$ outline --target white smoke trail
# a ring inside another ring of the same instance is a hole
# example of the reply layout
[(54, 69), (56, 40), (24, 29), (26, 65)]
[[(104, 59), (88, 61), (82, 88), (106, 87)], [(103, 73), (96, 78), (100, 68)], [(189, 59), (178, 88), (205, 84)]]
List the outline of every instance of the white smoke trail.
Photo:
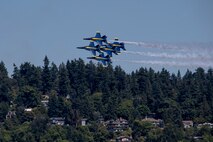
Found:
[[(153, 48), (168, 49), (179, 49), (180, 50), (177, 45), (168, 44), (164, 43), (153, 43), (143, 42), (139, 42), (125, 41), (120, 41), (118, 42), (122, 42), (126, 44), (134, 45), (146, 48)], [(181, 49), (181, 50), (185, 51), (182, 49)]]
[(171, 44), (167, 43), (151, 42), (140, 42), (124, 41), (118, 41), (120, 42), (124, 42), (122, 43), (134, 45), (146, 48), (155, 48), (166, 49), (170, 49), (182, 51), (189, 51), (196, 50), (200, 50), (204, 51), (208, 53), (210, 52), (213, 53), (213, 43), (181, 43)]
[(152, 61), (148, 60), (150, 61), (142, 60), (125, 60), (115, 59), (112, 61), (116, 61), (120, 62), (119, 61), (131, 63), (144, 64), (159, 65), (163, 66), (164, 65), (171, 66), (175, 66), (190, 67), (204, 67), (208, 68), (213, 67), (213, 64), (212, 63), (196, 62), (184, 62), (168, 61), (170, 62), (166, 61), (154, 61), (150, 60)]
[(212, 60), (213, 62), (213, 56), (211, 56), (199, 53), (195, 54), (196, 53), (177, 53), (173, 54), (165, 53), (166, 52), (162, 53), (158, 53), (148, 52), (130, 51), (122, 51), (128, 54), (131, 54), (144, 56), (157, 57), (164, 58), (179, 59), (185, 59), (200, 60), (205, 61)]

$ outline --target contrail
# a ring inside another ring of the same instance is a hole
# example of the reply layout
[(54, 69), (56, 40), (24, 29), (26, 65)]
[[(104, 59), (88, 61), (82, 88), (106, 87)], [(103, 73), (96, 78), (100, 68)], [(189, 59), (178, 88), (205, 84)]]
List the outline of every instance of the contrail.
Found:
[(171, 44), (167, 43), (149, 42), (140, 42), (124, 41), (118, 41), (120, 42), (124, 42), (122, 43), (134, 45), (146, 48), (152, 48), (169, 49), (183, 51), (196, 50), (200, 50), (213, 53), (213, 43), (181, 43)]
[(179, 59), (185, 59), (200, 60), (204, 61), (213, 60), (213, 56), (199, 54), (191, 53), (177, 53), (173, 54), (165, 53), (166, 52), (162, 53), (147, 52), (131, 51), (122, 51), (128, 54), (132, 54), (137, 55), (146, 56), (155, 57), (164, 58)]
[(132, 63), (143, 64), (160, 65), (175, 66), (190, 67), (206, 67), (208, 68), (213, 67), (213, 64), (211, 63), (195, 62), (184, 62), (168, 61), (170, 62), (166, 61), (156, 61), (148, 60), (150, 61), (142, 60), (123, 60), (117, 59), (112, 61), (119, 61)]
[(174, 49), (183, 50), (184, 52), (184, 49), (180, 49), (177, 45), (168, 44), (164, 43), (153, 43), (143, 42), (139, 42), (125, 41), (120, 41), (118, 42), (122, 42), (126, 44), (134, 45), (146, 48), (153, 48), (168, 49)]

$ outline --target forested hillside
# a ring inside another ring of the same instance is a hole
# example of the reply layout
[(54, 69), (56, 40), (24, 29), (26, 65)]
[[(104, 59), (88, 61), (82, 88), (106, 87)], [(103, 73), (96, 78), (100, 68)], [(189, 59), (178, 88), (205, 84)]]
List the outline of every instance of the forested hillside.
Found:
[[(0, 63), (0, 141), (24, 141), (28, 142), (39, 141), (48, 142), (52, 141), (91, 142), (102, 142), (111, 140), (115, 140), (118, 136), (128, 136), (132, 138), (132, 141), (149, 141), (147, 142), (169, 141), (173, 142), (178, 141), (193, 141), (197, 136), (199, 141), (213, 141), (213, 128), (205, 126), (200, 128), (196, 127), (198, 124), (202, 124), (206, 122), (213, 123), (213, 69), (205, 70), (202, 68), (197, 68), (194, 72), (188, 70), (182, 77), (179, 71), (177, 74), (172, 74), (165, 69), (157, 72), (150, 68), (141, 68), (131, 73), (127, 73), (119, 66), (114, 67), (110, 65), (104, 68), (101, 63), (96, 65), (91, 62), (87, 64), (81, 59), (68, 61), (66, 63), (62, 63), (58, 66), (45, 57), (43, 66), (36, 66), (28, 62), (23, 63), (19, 66), (14, 65), (14, 71), (10, 78), (3, 62)], [(122, 118), (128, 121), (129, 129), (121, 132), (113, 132), (108, 130), (106, 126), (97, 121), (103, 118), (103, 121), (114, 120), (118, 118)], [(148, 123), (140, 121), (150, 114), (154, 114), (154, 118), (163, 120), (164, 125), (163, 128), (154, 127)], [(64, 118), (64, 125), (57, 125), (51, 124), (51, 118), (55, 117)], [(188, 129), (184, 128), (183, 120), (194, 121), (194, 126)], [(87, 126), (81, 126), (80, 120), (83, 118), (87, 120)], [(48, 104), (46, 107), (42, 101), (47, 96)], [(28, 111), (25, 109), (33, 109)]]

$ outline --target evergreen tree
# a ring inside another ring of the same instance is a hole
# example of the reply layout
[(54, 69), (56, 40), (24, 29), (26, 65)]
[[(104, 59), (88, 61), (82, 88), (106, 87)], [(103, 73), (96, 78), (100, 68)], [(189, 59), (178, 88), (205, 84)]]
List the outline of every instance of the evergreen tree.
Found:
[(0, 102), (5, 102), (9, 103), (11, 99), (10, 92), (11, 89), (10, 84), (10, 79), (9, 79), (7, 71), (3, 62), (1, 60), (0, 65)]
[(49, 106), (48, 111), (48, 116), (51, 117), (65, 117), (65, 114), (63, 113), (66, 108), (64, 103), (65, 103), (63, 98), (61, 97), (63, 96), (58, 96), (55, 94), (51, 94), (51, 97), (50, 95), (48, 106)]
[(64, 64), (63, 62), (61, 65), (60, 63), (59, 70), (59, 85), (58, 92), (59, 96), (61, 96), (66, 97), (70, 95), (70, 84), (68, 76), (68, 73), (65, 65)]
[(97, 77), (96, 79), (97, 73), (97, 69), (95, 65), (95, 63), (94, 65), (91, 61), (86, 65), (85, 70), (85, 75), (86, 81), (88, 84), (88, 86), (92, 95), (94, 93), (98, 90), (97, 88), (97, 84), (98, 86), (97, 81)]
[(9, 109), (9, 107), (8, 103), (4, 102), (1, 102), (0, 105), (0, 122), (3, 122), (5, 119)]
[(37, 90), (33, 87), (29, 86), (23, 86), (20, 91), (20, 92), (17, 97), (16, 100), (17, 105), (19, 106), (23, 106), (27, 108), (32, 108), (38, 106), (40, 103), (40, 95), (39, 95)]
[(56, 65), (56, 63), (55, 65), (52, 61), (50, 68), (50, 76), (51, 90), (56, 91), (58, 90), (58, 69)]
[(44, 64), (42, 72), (42, 90), (43, 94), (44, 94), (48, 93), (51, 89), (51, 77), (49, 65), (49, 60), (46, 55), (44, 59)]
[(24, 62), (26, 63), (20, 65), (20, 78), (21, 76), (20, 83), (20, 87), (22, 86), (29, 85), (27, 86), (32, 86), (40, 90), (41, 88), (41, 69), (40, 67), (36, 67), (28, 62)]

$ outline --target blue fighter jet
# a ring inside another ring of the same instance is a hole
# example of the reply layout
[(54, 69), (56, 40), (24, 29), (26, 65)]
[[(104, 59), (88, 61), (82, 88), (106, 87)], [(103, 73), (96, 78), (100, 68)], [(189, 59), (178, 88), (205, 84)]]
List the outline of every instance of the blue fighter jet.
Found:
[(99, 46), (100, 50), (107, 53), (110, 57), (112, 57), (112, 53), (115, 53), (113, 54), (117, 55), (121, 53), (120, 51), (120, 48), (118, 47), (113, 47), (107, 44), (105, 45)]
[(96, 32), (96, 33), (95, 37), (85, 38), (82, 39), (85, 40), (91, 40), (96, 42), (100, 45), (102, 45), (102, 42), (107, 42), (107, 36), (106, 35), (102, 36), (101, 36), (100, 32)]
[(98, 45), (95, 46), (94, 42), (92, 40), (89, 45), (90, 46), (77, 47), (79, 49), (84, 49), (92, 52), (93, 55), (96, 56), (96, 51), (100, 53), (103, 51), (100, 50), (100, 46)]
[(87, 59), (93, 59), (99, 61), (100, 61), (104, 64), (103, 65), (107, 66), (105, 65), (112, 63), (111, 59), (109, 55), (104, 56), (104, 55), (102, 52), (99, 56), (87, 57)]
[[(84, 49), (92, 52), (93, 56), (91, 57), (87, 57), (87, 59), (91, 59), (96, 60), (102, 62), (105, 67), (108, 63), (108, 65), (112, 63), (111, 56), (112, 58), (112, 53), (116, 55), (117, 55), (122, 52), (120, 51), (121, 49), (126, 50), (123, 42), (119, 42), (117, 38), (111, 43), (107, 41), (107, 35), (101, 36), (100, 32), (96, 32), (96, 33), (95, 37), (83, 38), (85, 40), (91, 40), (89, 46), (77, 47), (79, 49)], [(97, 57), (96, 52), (96, 50), (99, 54)], [(104, 53), (104, 51), (107, 55), (105, 57)]]
[(125, 50), (126, 50), (124, 46), (124, 43), (123, 42), (119, 42), (118, 39), (118, 38), (113, 39), (116, 40), (112, 43), (108, 42), (107, 44), (109, 44), (109, 46), (113, 47), (117, 47), (122, 49)]

